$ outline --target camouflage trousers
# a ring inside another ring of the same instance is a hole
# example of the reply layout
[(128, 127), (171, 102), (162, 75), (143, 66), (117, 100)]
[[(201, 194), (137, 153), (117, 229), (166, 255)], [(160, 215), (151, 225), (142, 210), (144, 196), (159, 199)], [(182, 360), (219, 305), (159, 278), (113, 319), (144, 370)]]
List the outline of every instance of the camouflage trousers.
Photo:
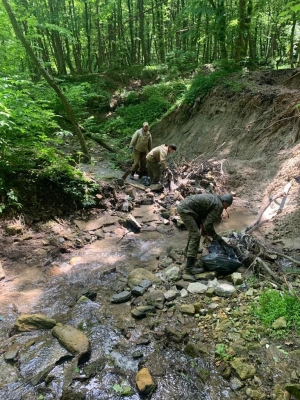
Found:
[(134, 160), (131, 169), (132, 172), (137, 172), (141, 174), (146, 172), (146, 157), (147, 153), (145, 152), (140, 152), (134, 149), (133, 152), (133, 158)]
[(199, 227), (199, 221), (196, 220), (192, 214), (182, 213), (178, 212), (185, 226), (189, 233), (188, 236), (188, 241), (186, 255), (188, 257), (193, 257), (196, 259), (201, 237), (201, 235), (198, 225)]
[(160, 168), (160, 167), (157, 162), (152, 162), (147, 160), (147, 166), (150, 179), (150, 184), (156, 184), (160, 182), (161, 173)]

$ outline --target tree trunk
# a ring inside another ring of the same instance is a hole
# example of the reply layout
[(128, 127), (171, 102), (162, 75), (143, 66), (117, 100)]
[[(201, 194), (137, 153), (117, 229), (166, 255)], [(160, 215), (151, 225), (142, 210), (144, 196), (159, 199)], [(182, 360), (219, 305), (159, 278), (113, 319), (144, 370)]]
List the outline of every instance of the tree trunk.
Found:
[(69, 118), (72, 123), (73, 129), (77, 136), (81, 146), (82, 151), (86, 157), (90, 158), (87, 146), (83, 135), (78, 124), (77, 120), (69, 103), (67, 99), (51, 75), (48, 74), (48, 73), (42, 65), (38, 58), (37, 58), (28, 42), (26, 40), (21, 30), (20, 29), (16, 19), (10, 6), (8, 3), (8, 0), (1, 0), (6, 10), (16, 35), (19, 39), (24, 47), (28, 55), (32, 61), (34, 63), (50, 86), (54, 89), (61, 101)]

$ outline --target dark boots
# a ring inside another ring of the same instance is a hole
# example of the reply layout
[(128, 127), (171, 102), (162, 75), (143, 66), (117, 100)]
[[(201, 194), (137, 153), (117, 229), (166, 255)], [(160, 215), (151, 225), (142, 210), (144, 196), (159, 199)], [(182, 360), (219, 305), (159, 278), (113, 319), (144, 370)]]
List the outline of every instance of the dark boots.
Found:
[(193, 275), (201, 273), (204, 271), (203, 268), (196, 267), (195, 264), (195, 258), (190, 256), (187, 257), (186, 268), (186, 272), (191, 274)]

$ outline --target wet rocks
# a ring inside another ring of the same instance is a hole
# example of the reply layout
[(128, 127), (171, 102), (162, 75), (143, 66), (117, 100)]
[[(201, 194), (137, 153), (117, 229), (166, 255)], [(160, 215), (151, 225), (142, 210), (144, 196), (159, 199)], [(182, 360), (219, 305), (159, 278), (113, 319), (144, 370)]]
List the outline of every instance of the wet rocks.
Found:
[(155, 275), (145, 268), (139, 268), (131, 271), (129, 274), (127, 282), (128, 285), (131, 289), (135, 286), (139, 286), (140, 285), (142, 281), (147, 280), (151, 281), (152, 285), (154, 283), (160, 283), (160, 279), (155, 276)]
[(188, 337), (188, 331), (180, 327), (175, 327), (167, 326), (165, 329), (166, 337), (167, 335), (168, 340), (172, 341), (176, 343), (181, 343), (187, 337)]
[(152, 284), (151, 280), (147, 279), (144, 279), (137, 285), (132, 288), (131, 293), (136, 296), (142, 296), (147, 290), (149, 288), (153, 285)]
[(127, 291), (123, 291), (119, 293), (113, 295), (111, 299), (111, 303), (117, 303), (115, 304), (123, 303), (131, 299), (131, 292)]
[(78, 354), (80, 359), (81, 357), (90, 353), (90, 345), (89, 340), (86, 335), (82, 332), (69, 325), (57, 324), (51, 331), (53, 335), (61, 344), (63, 346), (69, 351), (73, 354)]
[(17, 356), (20, 349), (20, 345), (18, 343), (14, 343), (5, 353), (4, 355), (4, 359), (7, 361), (15, 361), (17, 360)]
[(14, 329), (19, 332), (26, 332), (35, 330), (40, 329), (49, 329), (53, 328), (56, 324), (56, 320), (49, 318), (46, 316), (42, 314), (24, 314), (20, 316), (19, 316), (15, 322), (14, 325)]
[(156, 311), (155, 307), (153, 306), (139, 306), (131, 310), (131, 313), (133, 317), (137, 318), (141, 318), (147, 316), (147, 315), (152, 313)]
[(152, 393), (154, 391), (156, 386), (148, 368), (144, 367), (136, 374), (135, 380), (139, 393), (144, 395)]

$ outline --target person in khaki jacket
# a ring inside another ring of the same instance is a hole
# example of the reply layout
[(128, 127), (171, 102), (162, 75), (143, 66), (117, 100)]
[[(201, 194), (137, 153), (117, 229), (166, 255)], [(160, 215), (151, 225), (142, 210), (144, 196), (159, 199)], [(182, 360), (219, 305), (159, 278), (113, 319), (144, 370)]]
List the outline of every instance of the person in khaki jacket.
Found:
[(139, 172), (139, 178), (146, 174), (146, 156), (152, 148), (152, 138), (151, 134), (149, 130), (149, 126), (148, 122), (144, 122), (142, 128), (138, 129), (134, 134), (131, 141), (129, 146), (133, 151), (133, 156), (134, 160), (133, 164), (131, 168), (131, 177), (134, 177), (135, 172)]
[(147, 166), (150, 179), (150, 184), (157, 184), (160, 182), (161, 172), (160, 166), (163, 171), (167, 170), (166, 162), (167, 154), (176, 152), (176, 145), (173, 144), (169, 145), (165, 144), (154, 148), (150, 151), (146, 157), (147, 161)]

